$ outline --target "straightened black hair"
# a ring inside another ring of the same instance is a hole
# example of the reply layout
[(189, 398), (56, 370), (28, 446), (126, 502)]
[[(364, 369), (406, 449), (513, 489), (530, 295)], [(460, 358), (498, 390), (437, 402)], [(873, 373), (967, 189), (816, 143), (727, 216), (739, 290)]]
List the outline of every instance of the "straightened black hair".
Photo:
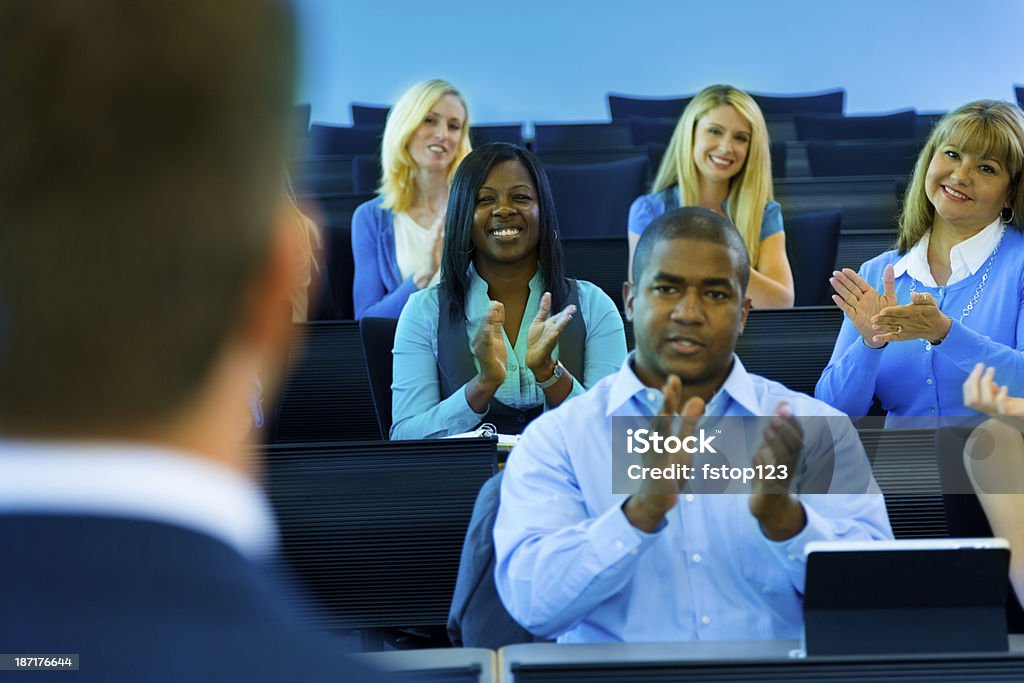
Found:
[(456, 322), (465, 317), (465, 303), (470, 283), (469, 266), (473, 259), (475, 250), (471, 239), (477, 194), (491, 170), (498, 164), (508, 161), (518, 161), (526, 168), (532, 177), (538, 193), (539, 223), (538, 262), (544, 290), (552, 293), (552, 312), (558, 312), (563, 308), (568, 297), (568, 284), (565, 276), (562, 250), (560, 244), (556, 212), (548, 179), (536, 157), (526, 149), (507, 143), (497, 142), (483, 145), (475, 149), (461, 162), (453, 178), (448, 201), (441, 269), (441, 287), (451, 300), (451, 319)]

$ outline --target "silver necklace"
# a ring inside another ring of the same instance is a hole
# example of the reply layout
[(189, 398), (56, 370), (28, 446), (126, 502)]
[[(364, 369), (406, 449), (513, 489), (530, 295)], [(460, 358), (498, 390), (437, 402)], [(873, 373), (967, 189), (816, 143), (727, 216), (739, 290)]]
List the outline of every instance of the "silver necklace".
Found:
[[(964, 320), (968, 317), (973, 310), (985, 288), (988, 279), (996, 256), (999, 250), (1005, 231), (1005, 223), (1001, 229), (997, 243), (990, 256), (987, 262), (986, 267), (976, 288), (971, 298), (963, 309), (958, 322), (962, 324)], [(917, 291), (917, 280), (913, 277), (910, 288), (911, 294)], [(933, 345), (930, 341), (923, 339), (919, 340), (924, 344), (926, 350), (931, 350)]]

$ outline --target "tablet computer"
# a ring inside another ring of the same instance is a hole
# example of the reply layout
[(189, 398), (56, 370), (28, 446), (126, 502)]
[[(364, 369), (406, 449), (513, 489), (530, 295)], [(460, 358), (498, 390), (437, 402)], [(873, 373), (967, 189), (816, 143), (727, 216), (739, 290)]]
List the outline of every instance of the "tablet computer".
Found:
[(1006, 610), (1010, 549), (1007, 541), (999, 538), (964, 538), (881, 541), (844, 541), (808, 543), (804, 605), (804, 649), (807, 655), (900, 654), (955, 652), (1004, 651), (1008, 649)]

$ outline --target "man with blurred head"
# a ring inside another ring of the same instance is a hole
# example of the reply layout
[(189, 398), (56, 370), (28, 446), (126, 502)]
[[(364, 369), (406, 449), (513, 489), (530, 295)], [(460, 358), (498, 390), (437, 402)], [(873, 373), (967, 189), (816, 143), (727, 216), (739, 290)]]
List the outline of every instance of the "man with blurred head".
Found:
[(0, 10), (0, 230), (0, 548), (0, 586), (4, 587), (0, 632), (3, 653), (80, 653), (80, 671), (91, 680), (171, 680), (366, 680), (326, 642), (302, 633), (285, 613), (278, 592), (257, 567), (273, 549), (275, 532), (267, 501), (253, 481), (258, 469), (237, 436), (247, 421), (247, 398), (257, 374), (278, 366), (288, 342), (287, 302), (295, 276), (282, 189), (297, 48), (287, 3), (270, 0), (173, 1), (169, 0), (4, 0)]

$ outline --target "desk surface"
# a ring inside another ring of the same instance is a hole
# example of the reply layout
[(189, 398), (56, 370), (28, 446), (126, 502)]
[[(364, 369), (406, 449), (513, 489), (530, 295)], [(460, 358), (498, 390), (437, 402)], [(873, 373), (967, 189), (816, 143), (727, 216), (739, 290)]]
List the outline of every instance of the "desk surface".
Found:
[(497, 682), (497, 654), (492, 650), (476, 648), (442, 648), (366, 653), (362, 653), (356, 656), (369, 665), (389, 671), (426, 671), (444, 669), (467, 669), (479, 665), (480, 671), (478, 682), (483, 683)]
[[(908, 662), (932, 662), (942, 660), (944, 656), (894, 656), (882, 658), (854, 657), (803, 658), (800, 653), (800, 640), (778, 640), (774, 641), (725, 641), (650, 643), (618, 643), (571, 645), (544, 643), (515, 645), (502, 648), (498, 654), (501, 681), (506, 683), (516, 681), (513, 668), (520, 665), (608, 665), (621, 664), (625, 667), (677, 663), (681, 666), (718, 663), (741, 667), (745, 664), (766, 663), (775, 664), (791, 662), (795, 664), (822, 662), (847, 663)], [(1024, 668), (1024, 635), (1010, 635), (1008, 653), (953, 654), (947, 657), (982, 661), (997, 658), (1019, 660)]]

